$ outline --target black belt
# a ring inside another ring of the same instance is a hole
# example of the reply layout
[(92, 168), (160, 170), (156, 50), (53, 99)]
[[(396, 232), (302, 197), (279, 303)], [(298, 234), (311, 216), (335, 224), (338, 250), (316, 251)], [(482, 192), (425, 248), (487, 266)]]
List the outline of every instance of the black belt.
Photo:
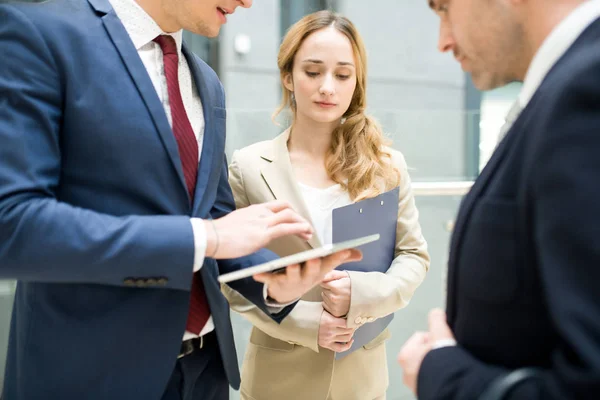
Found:
[(178, 359), (192, 354), (195, 350), (199, 350), (203, 348), (217, 343), (216, 332), (214, 330), (202, 336), (190, 339), (183, 341), (181, 345), (179, 354)]

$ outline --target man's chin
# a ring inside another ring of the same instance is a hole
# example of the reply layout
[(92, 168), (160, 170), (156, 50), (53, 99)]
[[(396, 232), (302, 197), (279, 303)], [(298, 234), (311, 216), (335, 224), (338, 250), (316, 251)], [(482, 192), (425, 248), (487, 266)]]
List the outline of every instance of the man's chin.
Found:
[(483, 91), (487, 91), (495, 89), (504, 86), (510, 82), (498, 76), (488, 73), (482, 73), (472, 72), (471, 76), (474, 86), (479, 90)]
[(215, 29), (214, 29), (209, 32), (201, 35), (204, 36), (205, 36), (209, 38), (214, 38), (218, 36), (220, 32), (220, 27)]
[(213, 38), (218, 36), (220, 32), (221, 27), (220, 25), (215, 27), (210, 27), (206, 25), (202, 25), (202, 26), (195, 27), (194, 29), (189, 29), (192, 33), (209, 38)]

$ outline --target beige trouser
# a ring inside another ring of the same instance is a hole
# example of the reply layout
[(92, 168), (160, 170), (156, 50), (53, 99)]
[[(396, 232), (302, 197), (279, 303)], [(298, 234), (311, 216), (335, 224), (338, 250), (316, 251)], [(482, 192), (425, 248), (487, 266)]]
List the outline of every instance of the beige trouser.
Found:
[[(244, 382), (240, 394), (241, 400), (287, 400), (291, 398), (295, 400), (386, 400), (385, 393), (381, 394), (388, 385), (388, 373), (385, 344), (382, 343), (375, 348), (369, 350), (361, 349), (350, 356), (335, 361), (330, 382), (323, 386), (302, 378), (303, 374), (294, 374), (293, 368), (287, 371), (285, 375), (276, 375), (272, 367), (270, 370), (266, 364), (253, 365), (254, 368), (264, 368), (265, 375), (262, 379), (263, 390), (258, 390), (250, 396), (244, 389)], [(271, 361), (281, 357), (291, 356), (291, 353), (279, 352)], [(297, 350), (311, 354), (312, 350), (302, 348)], [(315, 391), (315, 387), (321, 387), (323, 391)], [(249, 365), (245, 365), (245, 372), (248, 373)], [(301, 366), (296, 363), (296, 370)], [(268, 380), (267, 376), (271, 376), (272, 380)], [(285, 364), (292, 364), (292, 360)]]
[[(243, 400), (259, 400), (248, 396), (247, 397), (244, 393), (240, 393), (240, 399)], [(386, 400), (386, 395), (384, 395), (371, 400)], [(329, 397), (328, 396), (327, 400), (338, 400), (337, 398)], [(341, 400), (340, 398), (339, 400)]]

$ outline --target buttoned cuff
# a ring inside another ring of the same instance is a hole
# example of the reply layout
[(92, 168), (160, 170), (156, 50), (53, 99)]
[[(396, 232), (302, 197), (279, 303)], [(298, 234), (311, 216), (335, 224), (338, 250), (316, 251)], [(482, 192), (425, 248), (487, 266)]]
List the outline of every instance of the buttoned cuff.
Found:
[(192, 227), (194, 240), (195, 254), (194, 252), (193, 271), (194, 273), (200, 270), (204, 262), (207, 243), (206, 230), (205, 225), (203, 220), (199, 218), (191, 218), (190, 220)]

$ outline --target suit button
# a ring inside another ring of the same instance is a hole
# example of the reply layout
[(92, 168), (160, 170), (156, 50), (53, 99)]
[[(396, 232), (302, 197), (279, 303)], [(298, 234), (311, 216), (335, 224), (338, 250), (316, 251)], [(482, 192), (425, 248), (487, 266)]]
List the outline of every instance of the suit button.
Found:
[(167, 284), (168, 283), (168, 279), (166, 278), (161, 278), (157, 279), (157, 284), (163, 286)]
[(135, 284), (135, 280), (132, 278), (126, 278), (123, 282), (125, 286), (134, 286)]
[(367, 322), (370, 323), (374, 322), (375, 320), (376, 319), (372, 317), (368, 317), (370, 318), (367, 318)]
[(363, 322), (361, 317), (359, 316), (360, 317), (356, 317), (355, 321), (354, 319), (355, 324), (362, 324)]
[(138, 287), (145, 287), (146, 285), (146, 281), (143, 279), (138, 279), (135, 281), (135, 285)]
[(147, 285), (150, 286), (156, 286), (158, 282), (157, 279), (151, 278), (147, 280)]
[(365, 324), (367, 322), (367, 318), (365, 317), (363, 317), (361, 321), (361, 324)]

